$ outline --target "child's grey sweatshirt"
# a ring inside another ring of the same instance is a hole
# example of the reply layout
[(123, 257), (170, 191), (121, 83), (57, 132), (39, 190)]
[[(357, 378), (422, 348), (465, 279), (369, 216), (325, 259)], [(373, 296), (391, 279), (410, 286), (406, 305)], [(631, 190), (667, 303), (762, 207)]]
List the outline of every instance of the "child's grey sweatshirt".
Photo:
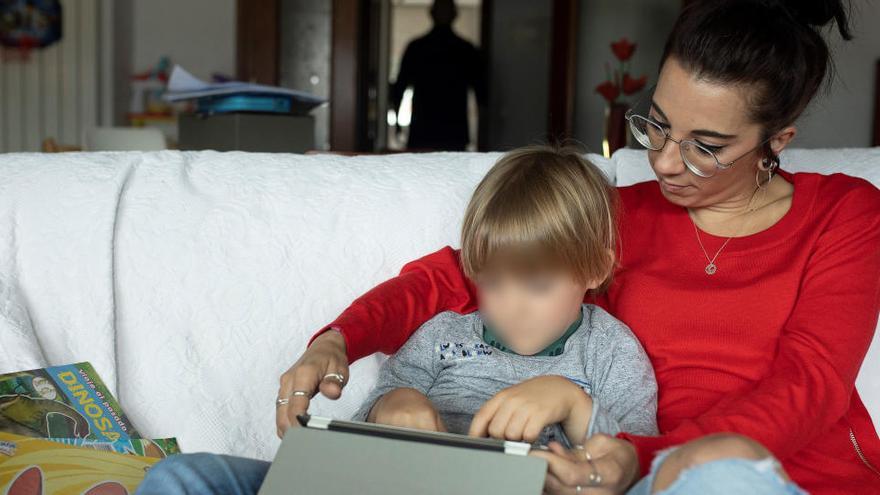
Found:
[[(589, 423), (587, 437), (599, 432), (615, 435), (622, 431), (642, 435), (656, 435), (657, 387), (652, 367), (644, 350), (629, 328), (598, 306), (584, 304), (582, 325), (566, 340), (563, 354), (556, 356), (523, 356), (502, 351), (482, 341), (483, 323), (478, 312), (463, 315), (448, 311), (439, 314), (421, 326), (395, 355), (391, 356), (381, 367), (377, 384), (352, 419), (365, 421), (374, 403), (383, 395), (396, 388), (408, 387), (421, 391), (433, 403), (450, 432), (467, 434), (473, 416), (487, 400), (503, 389), (534, 377), (545, 375), (561, 375), (579, 386), (593, 398), (593, 413)], [(584, 439), (566, 439), (559, 424), (544, 429), (539, 442), (545, 443), (555, 439), (569, 445), (584, 443)]]

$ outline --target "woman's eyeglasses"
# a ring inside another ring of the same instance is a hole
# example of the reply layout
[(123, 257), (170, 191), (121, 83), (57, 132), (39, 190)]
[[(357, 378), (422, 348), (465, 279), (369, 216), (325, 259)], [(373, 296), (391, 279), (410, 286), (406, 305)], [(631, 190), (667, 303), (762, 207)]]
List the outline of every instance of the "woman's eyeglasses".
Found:
[(632, 108), (625, 115), (633, 135), (639, 143), (649, 150), (656, 151), (662, 150), (668, 140), (678, 144), (681, 157), (688, 170), (699, 177), (708, 178), (712, 177), (720, 170), (728, 169), (738, 160), (748, 155), (768, 142), (769, 138), (742, 155), (729, 162), (721, 162), (717, 157), (714, 150), (693, 140), (687, 139), (677, 140), (671, 137), (668, 128), (663, 126), (649, 118), (635, 114)]

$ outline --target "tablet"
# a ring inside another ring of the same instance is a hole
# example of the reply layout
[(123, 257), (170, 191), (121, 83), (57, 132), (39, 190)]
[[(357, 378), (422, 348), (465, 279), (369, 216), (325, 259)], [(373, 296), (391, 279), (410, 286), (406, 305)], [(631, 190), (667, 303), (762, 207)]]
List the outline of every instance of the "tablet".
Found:
[(303, 414), (297, 416), (298, 422), (304, 427), (378, 437), (411, 442), (416, 442), (480, 450), (486, 450), (515, 455), (526, 455), (533, 447), (540, 448), (539, 446), (526, 443), (487, 438), (480, 438), (451, 433), (427, 431), (372, 423), (340, 420)]
[(447, 433), (437, 433), (375, 424), (304, 415), (297, 419), (304, 427), (289, 428), (261, 487), (258, 495), (306, 494), (311, 495), (412, 495), (484, 495), (488, 493), (503, 493), (507, 495), (538, 495), (542, 493), (547, 466), (546, 459), (526, 455), (532, 447), (527, 443), (470, 437)]

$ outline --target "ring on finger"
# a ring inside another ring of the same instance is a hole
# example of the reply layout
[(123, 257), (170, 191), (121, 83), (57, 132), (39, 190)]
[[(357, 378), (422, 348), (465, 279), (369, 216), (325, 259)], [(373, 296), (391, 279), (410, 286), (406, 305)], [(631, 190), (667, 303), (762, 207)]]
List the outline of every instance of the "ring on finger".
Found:
[(579, 485), (577, 485), (576, 488), (576, 493), (579, 494), (582, 492), (582, 487)]
[(281, 407), (279, 406), (290, 404), (290, 397), (297, 397), (301, 396), (304, 397), (311, 398), (311, 393), (307, 391), (301, 390), (295, 390), (283, 397), (276, 399), (276, 407)]
[(578, 450), (583, 450), (585, 457), (586, 461), (590, 464), (591, 472), (588, 477), (588, 480), (591, 486), (599, 486), (602, 482), (602, 478), (597, 469), (593, 461), (593, 457), (587, 450), (582, 447)]
[(303, 390), (294, 390), (283, 397), (279, 397), (276, 401), (276, 405), (285, 405), (289, 403), (291, 397), (305, 397), (311, 399), (312, 395), (311, 392)]
[(331, 378), (337, 381), (341, 384), (345, 382), (345, 378), (344, 374), (338, 373), (328, 373), (324, 375), (323, 379)]
[(590, 462), (592, 461), (592, 457), (588, 451), (587, 451), (583, 445), (579, 444), (573, 446), (573, 449), (584, 456), (584, 460)]

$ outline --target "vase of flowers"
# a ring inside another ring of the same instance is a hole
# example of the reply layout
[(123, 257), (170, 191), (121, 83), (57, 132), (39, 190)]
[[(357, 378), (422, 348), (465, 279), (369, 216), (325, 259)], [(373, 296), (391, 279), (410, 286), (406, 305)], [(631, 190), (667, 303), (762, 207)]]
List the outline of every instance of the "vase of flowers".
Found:
[(625, 146), (627, 138), (625, 114), (629, 107), (628, 103), (621, 98), (631, 96), (639, 92), (646, 86), (647, 76), (633, 77), (629, 71), (629, 62), (633, 55), (637, 45), (626, 38), (622, 38), (610, 44), (612, 52), (617, 61), (617, 67), (613, 69), (606, 62), (606, 80), (597, 86), (596, 90), (606, 101), (603, 147), (603, 152), (606, 157), (610, 157), (613, 152)]

